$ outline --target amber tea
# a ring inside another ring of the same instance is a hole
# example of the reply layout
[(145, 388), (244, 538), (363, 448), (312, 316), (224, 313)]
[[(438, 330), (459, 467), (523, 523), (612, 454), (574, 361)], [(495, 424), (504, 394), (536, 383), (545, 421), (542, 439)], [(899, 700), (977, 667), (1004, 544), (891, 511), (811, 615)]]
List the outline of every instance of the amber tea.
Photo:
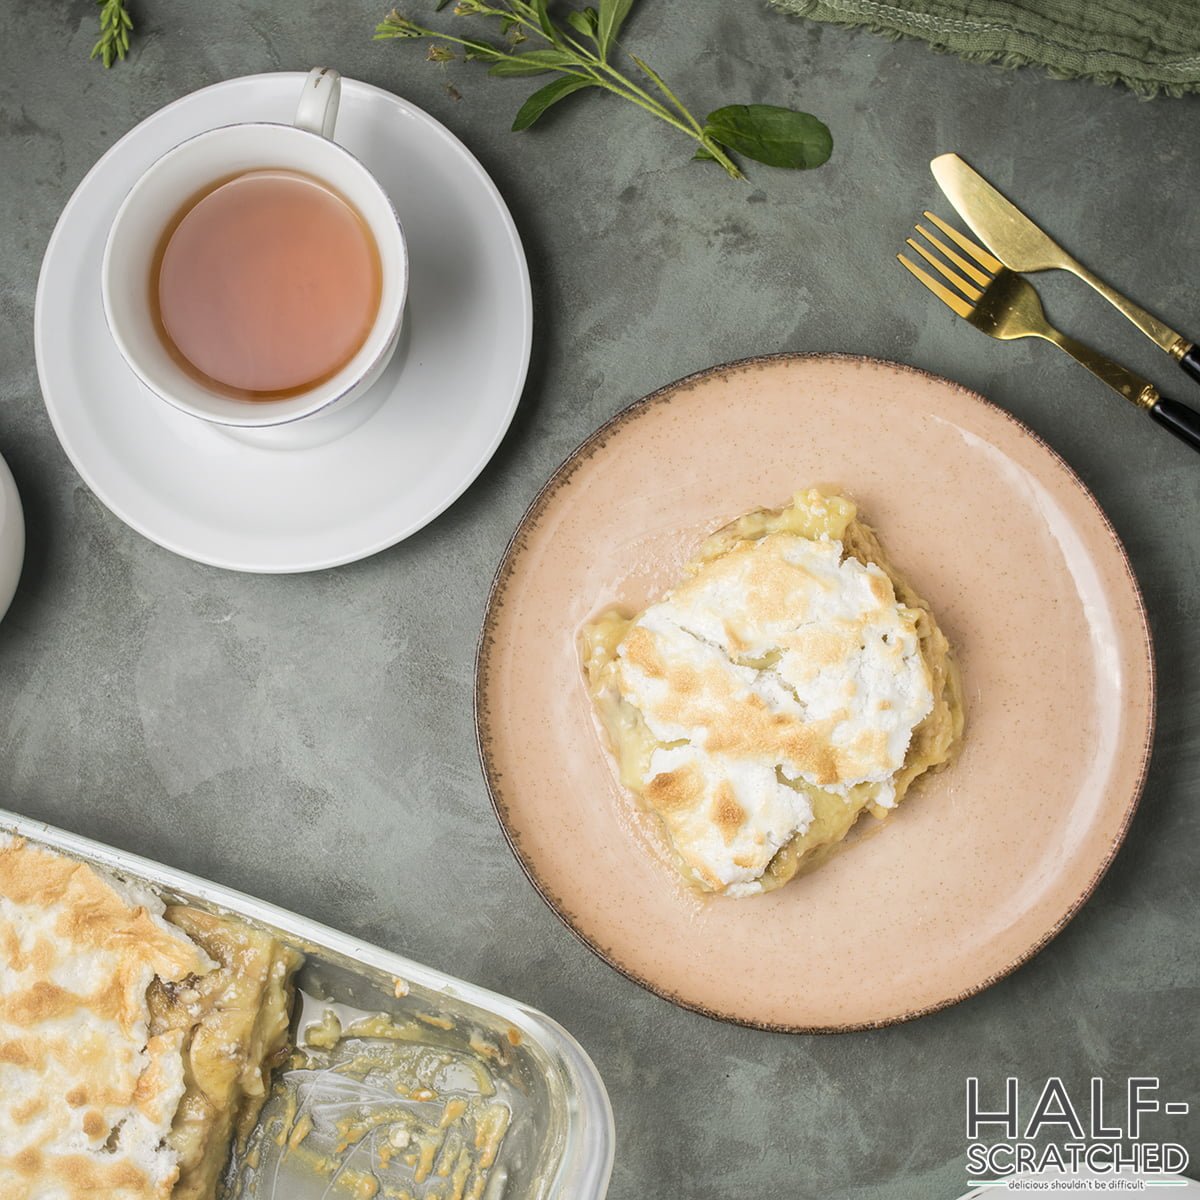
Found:
[(222, 180), (188, 201), (165, 229), (154, 257), (150, 283), (151, 304), (159, 335), (179, 365), (204, 386), (231, 398), (267, 401), (295, 396), (330, 379), (352, 359), (366, 339), (376, 319), (381, 297), (381, 269), (378, 248), (366, 223), (349, 201), (315, 178), (291, 170), (261, 168)]

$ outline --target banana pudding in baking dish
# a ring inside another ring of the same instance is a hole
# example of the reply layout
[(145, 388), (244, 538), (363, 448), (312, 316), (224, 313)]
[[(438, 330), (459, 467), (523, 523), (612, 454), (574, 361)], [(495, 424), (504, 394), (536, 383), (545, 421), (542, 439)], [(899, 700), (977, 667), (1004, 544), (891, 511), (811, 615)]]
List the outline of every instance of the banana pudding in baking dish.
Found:
[(549, 1019), (523, 1005), (227, 888), (0, 810), (0, 1199), (5, 1200), (143, 1200), (330, 1200), (333, 1196), (419, 1200), (496, 1200), (502, 1194), (549, 1200), (600, 1200), (611, 1164), (612, 1122), (601, 1080), (579, 1045)]
[(153, 893), (73, 859), (0, 832), (0, 1194), (7, 1200), (68, 1200), (103, 1197), (107, 1200), (214, 1200), (235, 1139), (248, 1134), (268, 1093), (270, 1072), (287, 1055), (292, 976), (301, 954), (237, 919), (163, 901)]
[(755, 509), (707, 538), (676, 588), (634, 617), (611, 609), (583, 628), (582, 649), (589, 690), (616, 757), (622, 781), (662, 823), (684, 878), (701, 890), (739, 897), (774, 889), (824, 859), (864, 812), (885, 818), (919, 775), (946, 765), (963, 733), (963, 708), (958, 674), (950, 648), (928, 605), (890, 565), (874, 531), (859, 519), (854, 502), (840, 495), (809, 488), (782, 509)]

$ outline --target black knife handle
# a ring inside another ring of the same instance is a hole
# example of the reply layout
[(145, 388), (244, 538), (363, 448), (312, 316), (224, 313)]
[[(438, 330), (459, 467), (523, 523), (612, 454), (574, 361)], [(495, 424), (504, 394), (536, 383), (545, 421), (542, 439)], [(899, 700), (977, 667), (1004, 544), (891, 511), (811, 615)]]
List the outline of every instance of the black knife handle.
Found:
[(1181, 403), (1164, 397), (1159, 397), (1149, 411), (1151, 416), (1159, 423), (1196, 450), (1200, 452), (1200, 412)]
[(1200, 381), (1200, 349), (1194, 343), (1187, 350), (1179, 362), (1180, 367), (1195, 380)]

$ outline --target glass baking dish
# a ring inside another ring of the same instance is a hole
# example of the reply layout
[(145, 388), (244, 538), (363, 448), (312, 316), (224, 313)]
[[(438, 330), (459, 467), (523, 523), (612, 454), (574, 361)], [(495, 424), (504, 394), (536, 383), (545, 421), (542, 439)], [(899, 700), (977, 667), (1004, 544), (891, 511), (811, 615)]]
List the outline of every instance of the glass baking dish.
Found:
[(297, 977), (291, 1036), (298, 1052), (276, 1075), (276, 1085), (246, 1145), (236, 1152), (226, 1177), (225, 1200), (600, 1200), (606, 1195), (614, 1151), (613, 1114), (603, 1082), (587, 1054), (565, 1029), (537, 1010), (212, 882), (0, 809), (0, 829), (151, 888), (165, 900), (223, 912), (268, 930), (306, 955)]

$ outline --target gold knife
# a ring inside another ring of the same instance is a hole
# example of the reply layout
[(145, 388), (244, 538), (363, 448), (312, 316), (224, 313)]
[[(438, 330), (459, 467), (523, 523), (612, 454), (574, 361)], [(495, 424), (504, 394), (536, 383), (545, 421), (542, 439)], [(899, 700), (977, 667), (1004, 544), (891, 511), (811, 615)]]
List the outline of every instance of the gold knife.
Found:
[(1069, 254), (955, 153), (947, 153), (933, 159), (930, 165), (933, 175), (944, 193), (966, 223), (1000, 261), (1011, 270), (1026, 273), (1052, 269), (1063, 269), (1071, 272), (1088, 284), (1160, 347), (1171, 355), (1187, 374), (1200, 382), (1200, 352), (1194, 344), (1112, 288)]

